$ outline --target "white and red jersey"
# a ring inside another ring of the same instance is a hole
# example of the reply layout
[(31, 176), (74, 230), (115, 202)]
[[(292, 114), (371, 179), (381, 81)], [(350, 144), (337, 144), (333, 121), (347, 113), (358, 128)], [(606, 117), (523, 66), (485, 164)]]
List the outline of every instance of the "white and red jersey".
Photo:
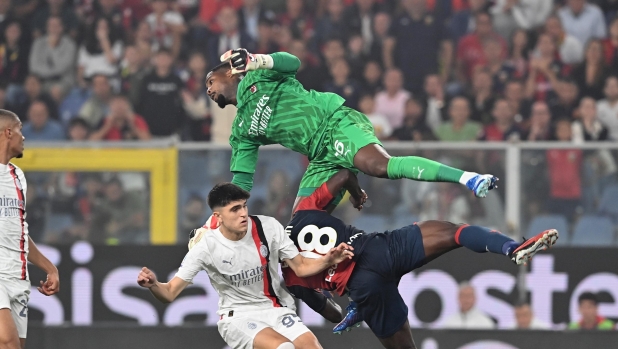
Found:
[(10, 279), (29, 280), (27, 267), (28, 245), (28, 226), (25, 220), (26, 216), (26, 204), (25, 200), (27, 187), (26, 180), (23, 171), (10, 162), (8, 165), (0, 164), (0, 279)]
[(299, 251), (285, 232), (283, 227), (275, 218), (264, 216), (251, 216), (247, 233), (240, 241), (233, 241), (224, 237), (218, 228), (206, 232), (185, 257), (176, 276), (190, 283), (197, 273), (202, 270), (206, 271), (213, 287), (219, 295), (219, 315), (226, 314), (230, 311), (251, 311), (276, 307), (287, 307), (295, 310), (295, 303), (289, 292), (282, 287), (278, 272), (279, 260), (292, 259), (298, 255)]

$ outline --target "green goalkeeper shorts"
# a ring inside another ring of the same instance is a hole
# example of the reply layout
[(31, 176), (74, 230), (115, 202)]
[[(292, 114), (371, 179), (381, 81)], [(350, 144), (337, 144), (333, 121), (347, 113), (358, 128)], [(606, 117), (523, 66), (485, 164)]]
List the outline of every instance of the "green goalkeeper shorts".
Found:
[[(356, 173), (360, 172), (354, 166), (354, 157), (360, 149), (370, 144), (375, 144), (382, 145), (375, 135), (374, 129), (367, 116), (353, 109), (346, 107), (341, 107), (332, 115), (330, 125), (331, 131), (326, 133), (321, 149), (317, 156), (310, 160), (310, 164), (302, 178), (299, 189), (298, 196), (309, 196), (319, 187), (344, 167)], [(334, 205), (338, 204), (346, 190), (344, 190), (335, 198)]]

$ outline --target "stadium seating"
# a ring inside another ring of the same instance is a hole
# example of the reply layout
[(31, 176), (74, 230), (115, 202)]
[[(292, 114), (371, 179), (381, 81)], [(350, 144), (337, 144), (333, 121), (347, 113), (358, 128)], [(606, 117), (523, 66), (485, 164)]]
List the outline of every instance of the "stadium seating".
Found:
[(598, 212), (603, 215), (607, 215), (611, 217), (615, 221), (613, 222), (618, 222), (618, 185), (613, 185), (606, 188), (603, 192), (599, 205)]
[(574, 229), (573, 236), (570, 244), (582, 246), (595, 246), (600, 247), (613, 245), (614, 241), (614, 227), (610, 218), (588, 215), (580, 218)]
[(560, 235), (559, 242), (556, 246), (565, 245), (565, 242), (569, 240), (568, 222), (564, 216), (560, 215), (544, 215), (542, 216), (538, 216), (533, 219), (528, 228), (526, 236), (530, 237), (535, 235), (542, 231), (549, 229), (557, 229)]

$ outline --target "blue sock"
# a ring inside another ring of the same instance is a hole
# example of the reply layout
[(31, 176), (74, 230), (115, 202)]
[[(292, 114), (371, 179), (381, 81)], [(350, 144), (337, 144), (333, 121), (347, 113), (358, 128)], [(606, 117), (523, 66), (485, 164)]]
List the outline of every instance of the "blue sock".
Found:
[(455, 239), (458, 244), (478, 253), (490, 252), (498, 254), (510, 255), (520, 244), (499, 232), (494, 230), (479, 226), (461, 226), (455, 235)]

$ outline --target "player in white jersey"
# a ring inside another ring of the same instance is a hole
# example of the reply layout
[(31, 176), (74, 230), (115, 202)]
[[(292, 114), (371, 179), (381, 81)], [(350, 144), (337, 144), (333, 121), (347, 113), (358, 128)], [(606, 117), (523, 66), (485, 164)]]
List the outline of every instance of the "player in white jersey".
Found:
[(282, 225), (274, 218), (265, 216), (249, 216), (246, 203), (250, 193), (231, 183), (223, 183), (215, 186), (208, 195), (208, 202), (218, 223), (218, 227), (201, 227), (201, 237), (186, 255), (175, 277), (167, 283), (159, 283), (152, 271), (144, 267), (137, 278), (139, 285), (149, 288), (155, 297), (165, 303), (173, 301), (201, 269), (206, 271), (213, 286), (219, 295), (218, 329), (225, 342), (234, 349), (272, 349), (321, 348), (317, 339), (296, 315), (294, 301), (288, 291), (281, 286), (278, 268), (280, 260), (286, 262), (296, 274), (307, 276), (314, 275), (353, 256), (352, 247), (343, 243), (327, 252), (319, 259), (304, 258), (287, 235)]
[(24, 138), (21, 131), (22, 124), (16, 114), (0, 108), (0, 348), (7, 349), (15, 349), (24, 348), (27, 331), (28, 303), (30, 292), (30, 284), (27, 266), (27, 260), (47, 273), (47, 280), (40, 282), (39, 292), (47, 296), (57, 293), (59, 289), (59, 278), (57, 269), (38, 249), (28, 234), (28, 225), (26, 221), (26, 204), (25, 200), (27, 188), (26, 180), (23, 171), (9, 161), (14, 158), (22, 158), (24, 148)]

